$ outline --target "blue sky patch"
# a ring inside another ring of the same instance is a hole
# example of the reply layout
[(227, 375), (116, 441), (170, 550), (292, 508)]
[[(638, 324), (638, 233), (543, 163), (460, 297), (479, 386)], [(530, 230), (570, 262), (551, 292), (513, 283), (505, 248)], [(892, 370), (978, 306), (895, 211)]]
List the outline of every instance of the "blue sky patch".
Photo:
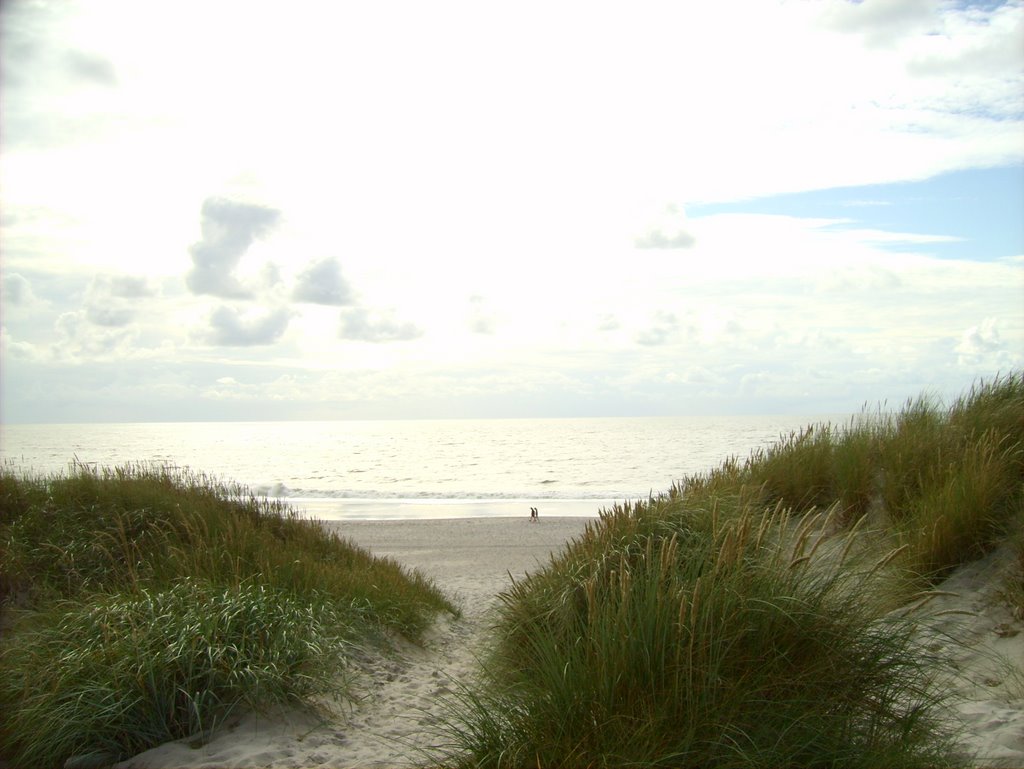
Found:
[(951, 237), (957, 240), (922, 243), (894, 242), (880, 246), (891, 250), (927, 252), (941, 258), (962, 258), (985, 261), (1024, 254), (1024, 166), (1013, 166), (950, 172), (921, 181), (849, 187), (781, 195), (743, 201), (687, 206), (687, 214), (693, 218), (722, 213), (749, 213), (850, 220), (846, 227), (876, 229), (888, 232)]

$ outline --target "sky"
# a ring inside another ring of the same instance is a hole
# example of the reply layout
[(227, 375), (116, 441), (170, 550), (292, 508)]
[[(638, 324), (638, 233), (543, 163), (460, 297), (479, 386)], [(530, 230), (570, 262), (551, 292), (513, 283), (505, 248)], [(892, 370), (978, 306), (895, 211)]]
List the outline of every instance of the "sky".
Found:
[(197, 420), (353, 419), (850, 413), (927, 394), (948, 400), (976, 383), (1024, 369), (1024, 3), (929, 0), (670, 2), (353, 2), (229, 0), (3, 0), (0, 13), (0, 420), (7, 423)]

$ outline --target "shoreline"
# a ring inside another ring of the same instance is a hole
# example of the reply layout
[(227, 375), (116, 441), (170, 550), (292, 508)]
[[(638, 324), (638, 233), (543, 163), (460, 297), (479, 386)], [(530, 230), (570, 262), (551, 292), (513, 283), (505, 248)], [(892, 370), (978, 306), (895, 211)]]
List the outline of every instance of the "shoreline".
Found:
[(511, 498), (379, 498), (289, 497), (269, 498), (281, 502), (296, 511), (300, 516), (328, 523), (355, 521), (389, 521), (396, 522), (430, 520), (447, 520), (529, 518), (529, 508), (539, 507), (541, 518), (597, 518), (600, 510), (609, 508), (622, 499), (602, 498), (587, 499), (524, 497)]

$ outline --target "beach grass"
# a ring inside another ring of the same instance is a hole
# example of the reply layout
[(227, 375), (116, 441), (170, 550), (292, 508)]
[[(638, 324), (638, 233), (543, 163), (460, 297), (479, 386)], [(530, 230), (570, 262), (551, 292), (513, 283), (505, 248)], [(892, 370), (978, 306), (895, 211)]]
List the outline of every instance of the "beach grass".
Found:
[(760, 507), (779, 504), (798, 514), (838, 504), (837, 520), (848, 528), (867, 516), (871, 529), (895, 547), (906, 546), (897, 562), (903, 566), (909, 590), (938, 581), (959, 564), (988, 552), (1018, 527), (1024, 495), (1024, 375), (1013, 374), (978, 383), (947, 408), (925, 395), (907, 401), (899, 411), (867, 410), (846, 425), (816, 424), (784, 437), (768, 448), (755, 450), (742, 465), (734, 460), (701, 476), (685, 479), (671, 494), (691, 500), (743, 494), (742, 501)]
[(207, 733), (234, 709), (284, 703), (312, 707), (327, 695), (344, 698), (355, 693), (345, 667), (356, 649), (397, 633), (416, 640), (438, 613), (459, 611), (431, 582), (389, 560), (377, 558), (279, 504), (195, 473), (139, 466), (97, 470), (79, 466), (58, 477), (27, 477), (6, 466), (0, 474), (0, 572), (5, 628), (0, 649), (4, 675), (0, 681), (0, 754), (19, 765), (54, 766), (73, 756), (94, 754), (116, 760), (172, 739)]
[(914, 640), (925, 613), (907, 608), (927, 603), (931, 588), (953, 568), (1012, 539), (1023, 568), (1003, 592), (1012, 606), (1024, 582), (1024, 377), (1017, 374), (979, 384), (946, 410), (927, 397), (909, 401), (899, 413), (867, 412), (843, 426), (811, 425), (748, 457), (676, 483), (663, 495), (615, 505), (546, 565), (504, 591), (479, 683), (463, 688), (446, 706), (446, 747), (435, 756), (439, 764), (464, 767), (759, 766), (919, 767), (963, 764), (946, 702), (945, 663)]
[(449, 712), (449, 740), (454, 749), (439, 762), (469, 767), (578, 766), (935, 766), (947, 763), (954, 743), (941, 718), (945, 694), (934, 662), (914, 644), (914, 622), (888, 609), (884, 575), (889, 555), (870, 562), (855, 544), (856, 535), (816, 546), (824, 515), (801, 527), (781, 508), (716, 518), (713, 511), (654, 504), (615, 508), (544, 570), (528, 576), (505, 592), (493, 647), (478, 687), (463, 690)]
[(1014, 560), (1014, 567), (1005, 578), (1001, 593), (1003, 598), (1011, 609), (1014, 616), (1020, 620), (1024, 620), (1024, 512), (1021, 512), (1016, 531), (1011, 542)]

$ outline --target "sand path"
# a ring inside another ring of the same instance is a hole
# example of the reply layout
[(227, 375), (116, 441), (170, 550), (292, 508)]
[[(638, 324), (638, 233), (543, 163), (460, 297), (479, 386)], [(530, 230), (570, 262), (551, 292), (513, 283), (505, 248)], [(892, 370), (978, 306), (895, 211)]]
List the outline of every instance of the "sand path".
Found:
[(125, 768), (302, 767), (402, 768), (423, 764), (424, 752), (438, 741), (437, 699), (450, 691), (452, 681), (466, 681), (472, 674), (496, 596), (509, 584), (508, 574), (520, 576), (544, 562), (568, 540), (582, 532), (588, 519), (547, 517), (534, 524), (526, 517), (512, 518), (405, 521), (338, 521), (324, 524), (377, 555), (389, 557), (434, 579), (464, 610), (459, 619), (443, 618), (427, 633), (422, 646), (399, 642), (395, 657), (372, 660), (365, 671), (369, 692), (355, 707), (341, 706), (338, 720), (324, 724), (311, 717), (288, 712), (233, 718), (207, 744), (190, 746), (186, 740), (162, 745), (118, 765)]
[(923, 634), (927, 649), (950, 659), (951, 687), (954, 708), (964, 725), (963, 744), (978, 766), (1024, 768), (1024, 620), (1013, 615), (997, 594), (1005, 572), (1011, 565), (1013, 554), (1007, 545), (983, 559), (964, 565), (953, 573), (939, 588), (947, 594), (936, 599), (925, 609), (936, 616), (930, 622), (932, 632)]

